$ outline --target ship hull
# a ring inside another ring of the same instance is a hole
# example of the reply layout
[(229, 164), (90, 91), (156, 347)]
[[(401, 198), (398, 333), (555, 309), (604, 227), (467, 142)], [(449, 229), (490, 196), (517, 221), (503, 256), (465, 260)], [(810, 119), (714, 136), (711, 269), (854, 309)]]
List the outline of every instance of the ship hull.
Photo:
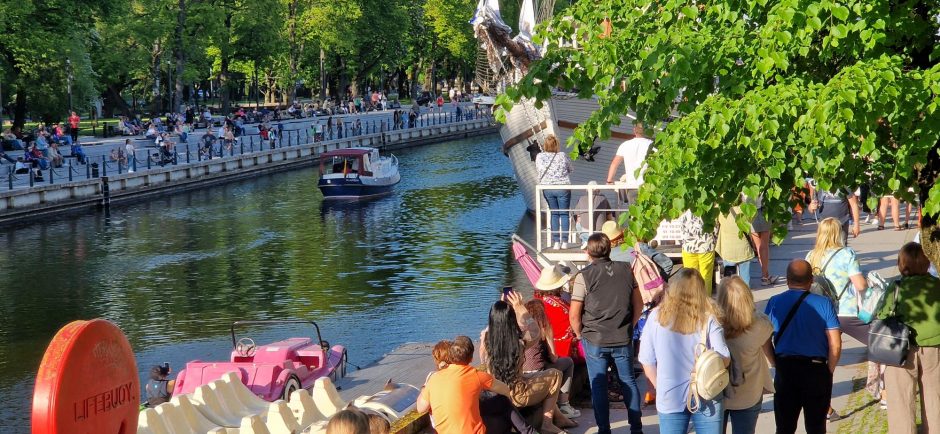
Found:
[[(595, 99), (582, 99), (571, 95), (557, 94), (540, 109), (536, 109), (531, 101), (520, 102), (507, 114), (506, 121), (499, 129), (503, 143), (503, 151), (511, 161), (516, 180), (522, 192), (527, 209), (533, 212), (536, 208), (536, 186), (539, 182), (539, 175), (535, 167), (535, 143), (541, 145), (548, 134), (554, 134), (565, 147), (576, 127), (588, 119), (599, 107)], [(611, 138), (604, 140), (597, 139), (593, 145), (597, 150), (592, 159), (581, 156), (572, 160), (571, 184), (582, 185), (594, 181), (600, 184), (605, 184), (609, 167), (619, 145), (626, 140), (632, 139), (633, 122), (631, 118), (623, 116), (620, 124), (611, 128)], [(623, 172), (622, 167), (618, 172), (618, 178)], [(572, 147), (566, 147), (567, 151), (571, 151)]]

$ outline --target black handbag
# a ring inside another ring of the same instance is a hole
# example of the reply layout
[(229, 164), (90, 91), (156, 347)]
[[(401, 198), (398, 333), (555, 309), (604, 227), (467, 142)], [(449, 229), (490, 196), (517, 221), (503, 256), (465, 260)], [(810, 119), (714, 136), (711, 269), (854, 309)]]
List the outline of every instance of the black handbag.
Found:
[(911, 330), (896, 313), (898, 301), (900, 281), (895, 286), (895, 299), (890, 316), (884, 319), (876, 319), (870, 324), (868, 343), (868, 355), (869, 361), (890, 366), (900, 367), (904, 365), (907, 359), (910, 347)]

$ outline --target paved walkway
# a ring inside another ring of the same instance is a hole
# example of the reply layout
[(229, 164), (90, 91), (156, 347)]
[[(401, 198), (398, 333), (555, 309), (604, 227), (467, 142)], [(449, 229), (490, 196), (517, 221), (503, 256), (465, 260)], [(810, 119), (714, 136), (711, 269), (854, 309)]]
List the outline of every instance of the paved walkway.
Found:
[[(829, 424), (828, 433), (887, 433), (886, 414), (864, 389), (866, 375), (865, 346), (844, 334), (843, 339), (843, 353), (838, 367), (834, 374), (834, 383), (832, 405), (844, 419)], [(917, 230), (895, 231), (890, 225), (887, 230), (877, 231), (875, 226), (863, 224), (860, 236), (849, 241), (849, 245), (857, 251), (863, 272), (877, 271), (887, 279), (899, 275), (896, 267), (897, 253), (900, 246), (914, 238)], [(808, 220), (791, 232), (782, 246), (774, 246), (771, 251), (771, 274), (785, 275), (786, 266), (791, 259), (804, 257), (814, 244), (816, 225), (814, 221)], [(772, 433), (776, 430), (773, 415), (773, 395), (765, 395), (756, 431), (761, 434)], [(755, 262), (752, 266), (752, 283), (756, 284), (754, 294), (761, 311), (770, 297), (786, 290), (784, 285), (768, 288), (759, 286), (759, 268)], [(613, 433), (629, 433), (629, 426), (626, 422), (626, 411), (619, 402), (611, 412)], [(567, 430), (572, 434), (595, 433), (593, 413), (590, 409), (583, 409), (579, 427)], [(643, 408), (644, 433), (649, 434), (659, 433), (655, 407)], [(644, 390), (645, 379), (640, 379), (641, 394)], [(803, 432), (801, 420), (799, 432)]]

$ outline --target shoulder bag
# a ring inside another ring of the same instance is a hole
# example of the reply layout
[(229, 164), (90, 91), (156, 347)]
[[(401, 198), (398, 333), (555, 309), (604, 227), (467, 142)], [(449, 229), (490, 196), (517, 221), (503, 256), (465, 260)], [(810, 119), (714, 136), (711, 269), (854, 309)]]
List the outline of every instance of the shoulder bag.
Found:
[(900, 281), (895, 284), (895, 299), (890, 315), (884, 319), (876, 319), (870, 324), (868, 344), (868, 355), (869, 361), (890, 366), (900, 367), (905, 364), (910, 348), (911, 330), (896, 313), (898, 301)]

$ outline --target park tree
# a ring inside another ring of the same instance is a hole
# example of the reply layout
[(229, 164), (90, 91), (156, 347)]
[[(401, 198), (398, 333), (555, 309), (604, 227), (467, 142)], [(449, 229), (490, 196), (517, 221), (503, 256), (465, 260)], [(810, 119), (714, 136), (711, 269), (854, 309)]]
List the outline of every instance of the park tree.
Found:
[[(874, 199), (888, 193), (912, 202), (917, 197), (923, 206), (925, 247), (934, 263), (940, 263), (940, 234), (936, 222), (940, 211), (940, 188), (935, 186), (940, 167), (940, 44), (938, 40), (940, 2), (925, 0), (723, 0), (702, 3), (690, 0), (581, 0), (541, 27), (537, 40), (548, 48), (544, 59), (534, 65), (527, 76), (499, 100), (504, 109), (526, 97), (546, 101), (554, 88), (575, 89), (582, 98), (596, 97), (601, 108), (577, 128), (569, 144), (574, 155), (596, 137), (607, 138), (620, 117), (633, 112), (642, 123), (659, 127), (637, 204), (626, 217), (632, 237), (651, 237), (661, 219), (674, 219), (687, 209), (713, 223), (717, 214), (741, 203), (740, 194), (764, 197), (764, 211), (774, 223), (775, 238), (780, 241), (796, 199), (792, 193), (803, 188), (805, 177), (813, 177), (822, 190), (852, 189), (869, 182)], [(738, 224), (743, 230), (757, 208), (744, 202)]]
[[(23, 127), (29, 108), (37, 117), (47, 122), (62, 119), (67, 115), (70, 94), (73, 107), (87, 107), (96, 94), (97, 79), (89, 53), (89, 47), (93, 43), (91, 30), (96, 17), (109, 16), (115, 5), (107, 1), (78, 0), (65, 2), (57, 1), (23, 1), (1, 0), (0, 5), (0, 65), (9, 71), (6, 96), (14, 96), (14, 127)], [(67, 91), (71, 81), (71, 92)]]

